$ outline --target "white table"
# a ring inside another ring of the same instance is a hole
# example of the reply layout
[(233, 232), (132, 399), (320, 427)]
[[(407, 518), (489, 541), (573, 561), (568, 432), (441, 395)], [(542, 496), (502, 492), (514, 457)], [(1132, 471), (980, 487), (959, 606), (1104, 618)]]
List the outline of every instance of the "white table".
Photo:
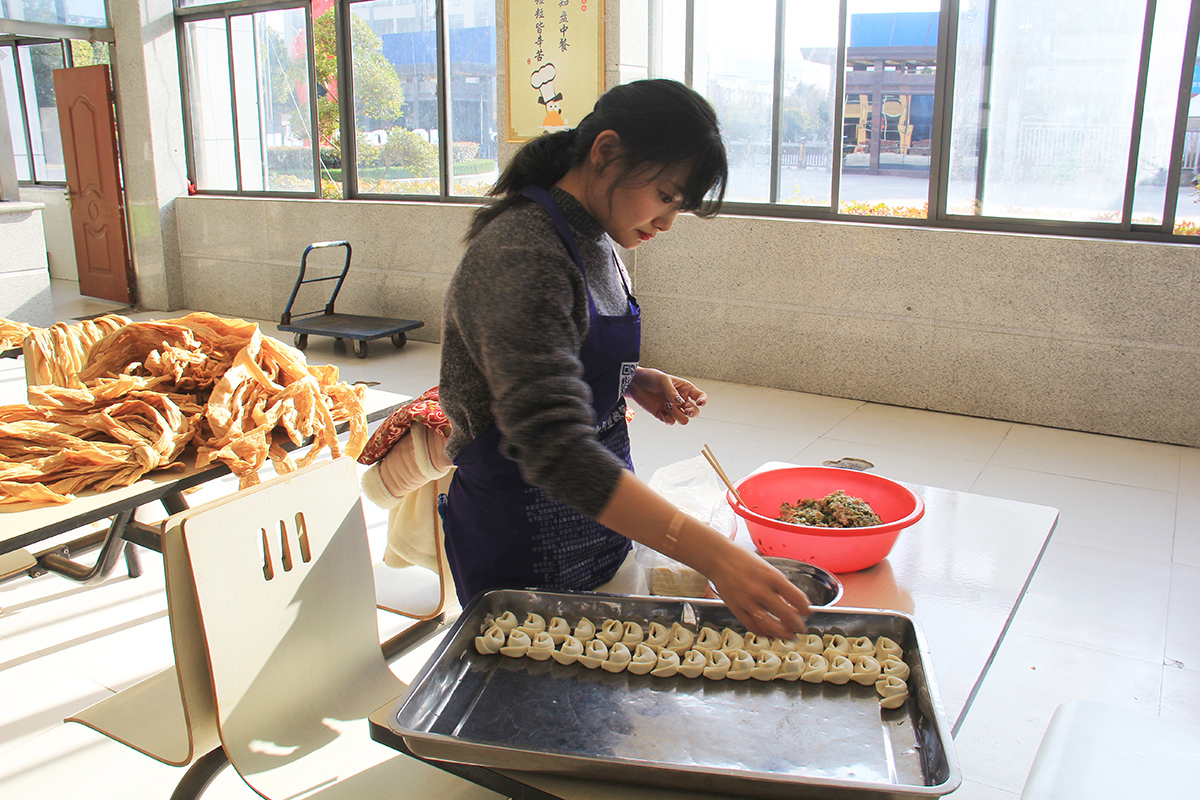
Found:
[[(956, 491), (909, 484), (925, 500), (925, 517), (901, 534), (888, 558), (873, 568), (840, 576), (845, 592), (835, 607), (859, 607), (900, 611), (913, 615), (925, 635), (946, 717), (957, 733), (1004, 637), (1057, 522), (1058, 511), (1054, 508)], [(510, 796), (566, 798), (572, 800), (629, 800), (631, 788), (616, 784), (607, 785), (543, 774), (438, 764)], [(386, 713), (373, 719), (373, 737), (403, 750), (399, 737), (387, 727)], [(659, 800), (670, 798), (694, 800), (709, 795), (638, 788), (632, 795)], [(752, 547), (743, 523), (739, 518), (738, 542)], [(759, 469), (791, 465), (773, 462)], [(424, 651), (410, 657), (425, 657)]]

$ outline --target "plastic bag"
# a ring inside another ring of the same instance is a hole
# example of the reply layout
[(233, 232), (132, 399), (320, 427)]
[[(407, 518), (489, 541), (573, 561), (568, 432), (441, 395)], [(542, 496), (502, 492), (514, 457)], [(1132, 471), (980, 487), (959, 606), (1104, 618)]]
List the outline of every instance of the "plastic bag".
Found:
[[(713, 527), (732, 538), (736, 531), (736, 518), (731, 514), (722, 513), (728, 506), (724, 498), (726, 489), (704, 457), (698, 456), (657, 469), (648, 483), (649, 487), (691, 516)], [(704, 597), (708, 588), (708, 580), (696, 571), (640, 543), (634, 543), (635, 560), (646, 572), (646, 578), (652, 595)]]

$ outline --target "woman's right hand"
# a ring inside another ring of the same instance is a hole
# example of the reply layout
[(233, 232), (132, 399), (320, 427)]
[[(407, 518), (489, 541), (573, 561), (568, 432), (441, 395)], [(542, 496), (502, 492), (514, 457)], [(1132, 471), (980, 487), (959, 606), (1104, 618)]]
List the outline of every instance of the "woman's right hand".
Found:
[(721, 599), (740, 621), (751, 631), (758, 635), (789, 640), (806, 631), (805, 620), (811, 613), (807, 596), (795, 586), (777, 569), (752, 552), (728, 541), (728, 546), (708, 575)]

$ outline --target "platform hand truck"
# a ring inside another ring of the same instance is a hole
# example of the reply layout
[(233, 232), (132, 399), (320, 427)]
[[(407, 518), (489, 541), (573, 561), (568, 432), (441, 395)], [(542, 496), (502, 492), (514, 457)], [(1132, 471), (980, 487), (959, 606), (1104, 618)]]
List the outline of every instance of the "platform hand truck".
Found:
[[(298, 277), (277, 329), (286, 332), (294, 332), (294, 345), (302, 351), (306, 349), (309, 335), (331, 336), (337, 341), (348, 339), (353, 340), (353, 351), (356, 357), (365, 358), (368, 351), (368, 341), (388, 336), (396, 348), (402, 348), (407, 342), (406, 332), (424, 326), (423, 321), (335, 313), (334, 304), (350, 267), (352, 251), (349, 241), (320, 241), (309, 245), (303, 253)], [(305, 278), (308, 256), (314, 249), (345, 247), (345, 260), (340, 274), (310, 279)], [(336, 280), (332, 295), (323, 310), (293, 314), (292, 308), (302, 284)]]

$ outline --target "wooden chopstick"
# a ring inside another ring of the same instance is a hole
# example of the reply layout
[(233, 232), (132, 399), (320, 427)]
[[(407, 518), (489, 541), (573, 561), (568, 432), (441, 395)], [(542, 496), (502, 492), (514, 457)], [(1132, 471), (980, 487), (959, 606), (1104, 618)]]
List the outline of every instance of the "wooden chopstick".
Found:
[(739, 493), (717, 460), (709, 445), (705, 444), (702, 450), (702, 454), (728, 488), (739, 504), (746, 506), (742, 500)]

